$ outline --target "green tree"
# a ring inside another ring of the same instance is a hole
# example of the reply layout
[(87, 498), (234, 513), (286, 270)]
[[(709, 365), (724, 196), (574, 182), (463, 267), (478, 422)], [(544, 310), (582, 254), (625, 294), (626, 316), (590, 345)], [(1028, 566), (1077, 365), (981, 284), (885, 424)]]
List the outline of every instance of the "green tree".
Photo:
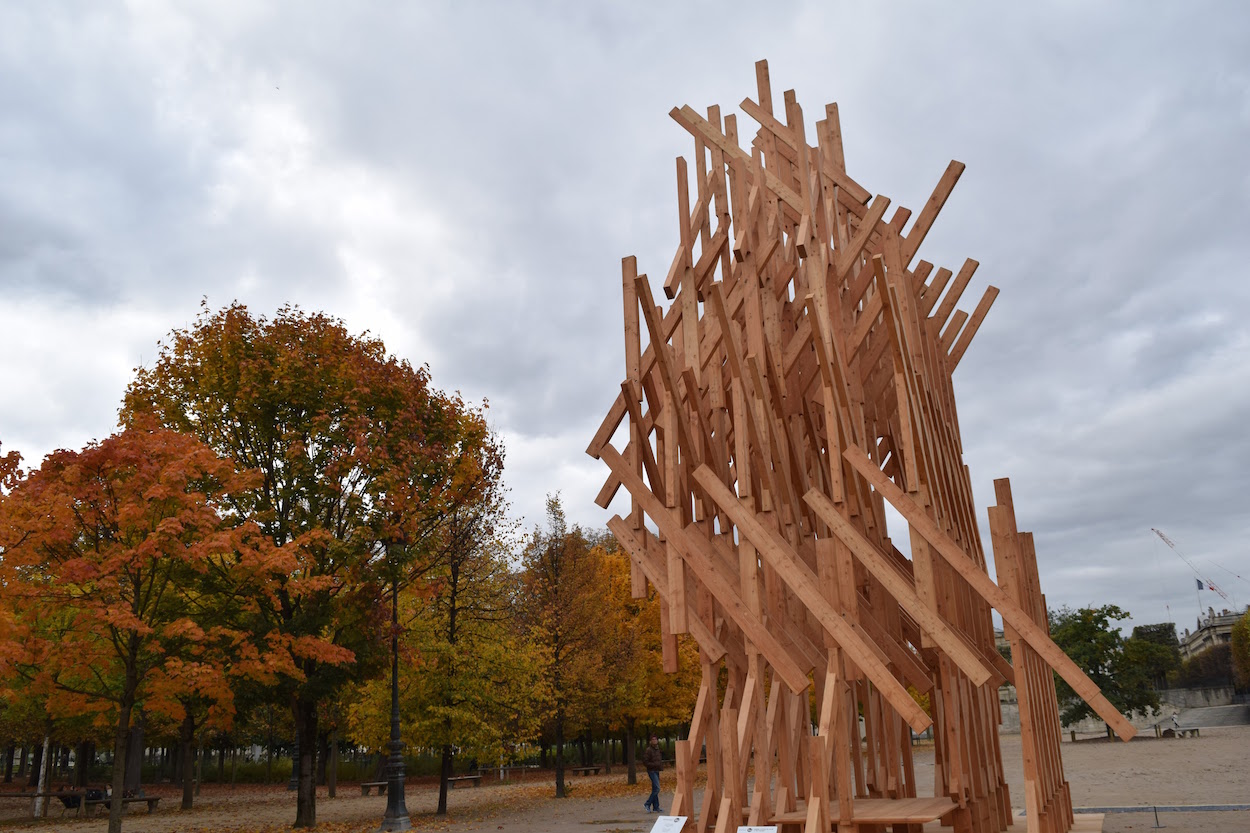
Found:
[(495, 761), (505, 756), (508, 744), (529, 739), (535, 711), (530, 695), (538, 688), (533, 652), (522, 633), (511, 627), (519, 591), (518, 579), (509, 568), (511, 525), (505, 518), (506, 505), (498, 489), (477, 503), (461, 506), (451, 513), (440, 534), (440, 557), (428, 580), (428, 594), (417, 610), (411, 630), (419, 659), (410, 702), (415, 734), (427, 745), (440, 749), (441, 759), (437, 815), (446, 815), (449, 779), (453, 774), (457, 751), (476, 760)]
[[(1150, 670), (1165, 650), (1162, 646), (1143, 640), (1124, 639), (1114, 622), (1128, 618), (1130, 614), (1115, 605), (1105, 605), (1098, 608), (1073, 610), (1065, 607), (1050, 614), (1052, 639), (1089, 677), (1116, 708), (1126, 716), (1159, 706), (1158, 696), (1151, 686)], [(1058, 696), (1062, 705), (1061, 718), (1065, 725), (1096, 715), (1092, 708), (1079, 697), (1063, 679), (1055, 675)]]
[(283, 307), (272, 320), (252, 317), (244, 306), (236, 304), (214, 313), (204, 309), (193, 326), (173, 332), (151, 368), (140, 369), (127, 393), (123, 413), (125, 423), (150, 414), (163, 425), (194, 434), (223, 455), (260, 474), (255, 487), (229, 494), (229, 506), (239, 520), (253, 521), (292, 564), (283, 577), (265, 586), (222, 588), (221, 593), (249, 601), (256, 628), (289, 645), (296, 658), (296, 673), (285, 677), (278, 695), (289, 702), (299, 738), (297, 828), (316, 825), (314, 762), (320, 702), (382, 670), (389, 630), (383, 598), (390, 581), (413, 582), (429, 567), (430, 538), (451, 508), (473, 499), (479, 489), (499, 477), (503, 457), (481, 411), (430, 387), (428, 372), (388, 355), (380, 339), (351, 335), (338, 319)]
[(1179, 641), (1174, 622), (1134, 626), (1130, 640), (1158, 646), (1163, 650), (1143, 650), (1138, 652), (1142, 654), (1141, 661), (1146, 664), (1146, 671), (1154, 688), (1159, 689), (1166, 688), (1169, 675), (1176, 671), (1181, 665)]

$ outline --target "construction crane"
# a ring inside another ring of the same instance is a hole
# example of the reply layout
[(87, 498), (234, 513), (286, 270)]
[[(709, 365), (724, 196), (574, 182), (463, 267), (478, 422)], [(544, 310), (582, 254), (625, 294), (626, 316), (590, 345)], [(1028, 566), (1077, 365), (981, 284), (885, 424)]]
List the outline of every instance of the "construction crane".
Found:
[(1200, 582), (1207, 588), (1216, 593), (1227, 602), (1230, 601), (1228, 595), (1212, 581), (1206, 578), (1180, 549), (1165, 533), (1160, 530), (1152, 527), (1151, 530), (1156, 535), (1183, 560), (1195, 575)]

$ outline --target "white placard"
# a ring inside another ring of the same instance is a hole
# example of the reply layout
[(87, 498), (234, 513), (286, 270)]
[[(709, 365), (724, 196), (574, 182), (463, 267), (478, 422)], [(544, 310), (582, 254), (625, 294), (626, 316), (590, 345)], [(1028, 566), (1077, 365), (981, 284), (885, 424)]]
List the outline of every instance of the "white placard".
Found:
[(650, 833), (680, 833), (687, 820), (686, 816), (660, 816), (655, 822)]
[(771, 826), (739, 826), (737, 829), (737, 833), (777, 833), (777, 825)]

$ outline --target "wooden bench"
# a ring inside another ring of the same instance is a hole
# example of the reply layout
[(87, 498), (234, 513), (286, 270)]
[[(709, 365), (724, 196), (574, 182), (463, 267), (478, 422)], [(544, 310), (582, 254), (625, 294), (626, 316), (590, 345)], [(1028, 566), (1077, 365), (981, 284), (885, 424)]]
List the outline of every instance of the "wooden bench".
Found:
[(597, 765), (593, 765), (591, 766), (573, 767), (570, 771), (583, 776), (588, 776), (592, 774), (598, 774), (602, 767)]
[(376, 788), (378, 795), (386, 795), (389, 781), (378, 781), (376, 782), (360, 782), (362, 796), (366, 796), (370, 794), (371, 789)]
[(451, 788), (455, 788), (458, 783), (470, 782), (475, 787), (479, 786), (482, 777), (479, 773), (475, 775), (467, 775), (448, 777), (448, 783)]
[(83, 801), (82, 805), (89, 817), (90, 817), (97, 806), (103, 805), (108, 806), (115, 800), (119, 800), (123, 806), (133, 803), (146, 803), (149, 815), (155, 810), (161, 799), (159, 796), (146, 797), (132, 796), (119, 799), (108, 798), (98, 799), (88, 799)]

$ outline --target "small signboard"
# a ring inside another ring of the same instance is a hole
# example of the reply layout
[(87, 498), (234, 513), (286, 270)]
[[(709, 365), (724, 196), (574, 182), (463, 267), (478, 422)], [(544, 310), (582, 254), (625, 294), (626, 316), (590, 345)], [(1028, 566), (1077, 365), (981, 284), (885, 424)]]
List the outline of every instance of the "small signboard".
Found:
[(686, 816), (660, 816), (655, 822), (650, 833), (681, 833), (682, 830), (687, 820)]

